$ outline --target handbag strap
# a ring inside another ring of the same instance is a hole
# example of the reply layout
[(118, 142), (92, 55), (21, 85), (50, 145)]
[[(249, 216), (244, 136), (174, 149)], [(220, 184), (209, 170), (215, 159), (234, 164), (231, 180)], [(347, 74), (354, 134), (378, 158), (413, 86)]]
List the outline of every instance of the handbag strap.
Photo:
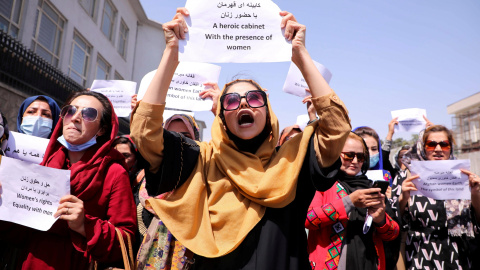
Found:
[(127, 237), (128, 245), (128, 252), (120, 229), (116, 227), (115, 226), (116, 233), (119, 240), (120, 245), (124, 264), (125, 270), (135, 270), (135, 263), (134, 263), (132, 247), (130, 235), (127, 233), (125, 233)]

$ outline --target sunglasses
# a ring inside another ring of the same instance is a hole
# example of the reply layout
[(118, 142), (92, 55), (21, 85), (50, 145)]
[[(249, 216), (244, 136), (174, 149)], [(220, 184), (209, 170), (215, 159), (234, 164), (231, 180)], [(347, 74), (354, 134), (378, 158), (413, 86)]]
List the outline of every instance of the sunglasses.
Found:
[(258, 90), (254, 90), (246, 92), (244, 96), (240, 96), (240, 94), (236, 93), (230, 93), (222, 95), (220, 100), (222, 108), (226, 111), (230, 111), (238, 109), (241, 103), (241, 99), (244, 98), (249, 106), (252, 108), (257, 108), (262, 107), (266, 105), (266, 95), (264, 91)]
[(440, 146), (443, 151), (450, 150), (451, 146), (450, 142), (448, 140), (446, 141), (442, 141), (438, 142), (430, 140), (427, 140), (425, 144), (425, 150), (428, 151), (433, 151), (436, 149), (437, 145), (441, 145)]
[[(85, 107), (81, 109), (81, 115), (84, 121), (93, 122), (97, 119), (98, 113), (97, 109), (90, 107)], [(63, 107), (60, 113), (60, 117), (64, 119), (65, 120), (69, 119), (76, 114), (79, 109), (79, 107), (72, 105), (68, 105), (64, 107)]]
[(357, 162), (364, 162), (365, 160), (365, 155), (364, 153), (346, 152), (341, 152), (343, 159), (347, 161), (353, 161), (357, 156)]

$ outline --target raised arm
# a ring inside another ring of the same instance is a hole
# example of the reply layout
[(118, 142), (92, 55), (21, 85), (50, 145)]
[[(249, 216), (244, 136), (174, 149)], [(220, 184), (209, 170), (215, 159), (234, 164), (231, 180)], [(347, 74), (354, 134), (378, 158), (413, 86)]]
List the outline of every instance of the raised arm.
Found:
[(165, 107), (165, 102), (169, 86), (179, 62), (178, 59), (178, 50), (179, 40), (185, 38), (185, 34), (188, 30), (184, 17), (190, 13), (184, 8), (178, 8), (177, 12), (172, 21), (163, 24), (163, 28), (166, 42), (166, 47), (157, 70), (142, 100), (137, 105), (132, 112), (130, 130), (131, 128), (131, 137), (137, 146), (141, 154), (150, 165), (149, 171), (153, 172), (157, 172), (163, 159), (163, 111)]
[(315, 152), (320, 166), (324, 168), (331, 166), (338, 159), (344, 144), (351, 129), (348, 113), (343, 103), (329, 86), (315, 65), (308, 52), (305, 46), (305, 41), (306, 27), (298, 23), (293, 15), (283, 10), (279, 15), (283, 16), (281, 27), (285, 29), (285, 37), (292, 42), (292, 60), (300, 70), (307, 84), (312, 95), (312, 102), (316, 110), (320, 120), (315, 132)]

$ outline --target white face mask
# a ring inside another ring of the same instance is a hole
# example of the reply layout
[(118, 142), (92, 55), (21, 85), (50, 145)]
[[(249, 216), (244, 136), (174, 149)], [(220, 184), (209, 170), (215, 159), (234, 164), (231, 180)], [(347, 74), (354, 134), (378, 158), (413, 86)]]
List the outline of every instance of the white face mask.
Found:
[(43, 138), (48, 138), (52, 130), (53, 120), (51, 119), (38, 116), (24, 116), (20, 128), (25, 134)]

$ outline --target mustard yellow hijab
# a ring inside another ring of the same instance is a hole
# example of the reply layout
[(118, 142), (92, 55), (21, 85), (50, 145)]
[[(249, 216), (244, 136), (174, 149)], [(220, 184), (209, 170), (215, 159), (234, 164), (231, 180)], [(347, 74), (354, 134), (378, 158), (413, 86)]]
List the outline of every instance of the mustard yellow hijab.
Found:
[(276, 152), (275, 148), (277, 144), (279, 133), (278, 121), (272, 110), (269, 101), (267, 103), (271, 126), (271, 135), (261, 145), (255, 154), (240, 151), (229, 138), (219, 116), (220, 108), (217, 108), (217, 113), (212, 126), (212, 141), (200, 143), (200, 154), (194, 170), (187, 181), (164, 200), (156, 199), (150, 199), (146, 202), (151, 205), (159, 217), (178, 240), (194, 253), (206, 257), (220, 257), (234, 250), (261, 219), (265, 213), (267, 207), (278, 208), (284, 207), (294, 200), (298, 176), (305, 157), (310, 138), (314, 132), (317, 123), (307, 126), (303, 133), (296, 136)]

